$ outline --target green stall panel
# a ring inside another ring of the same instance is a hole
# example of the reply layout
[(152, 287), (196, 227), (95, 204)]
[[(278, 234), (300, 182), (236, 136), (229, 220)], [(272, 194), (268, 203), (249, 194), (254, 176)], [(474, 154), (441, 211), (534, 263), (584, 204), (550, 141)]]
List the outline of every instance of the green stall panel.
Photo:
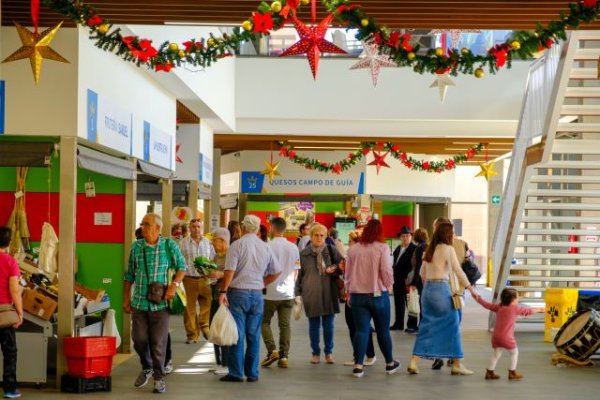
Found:
[(413, 215), (414, 211), (414, 203), (410, 202), (398, 202), (382, 201), (382, 209), (383, 215)]

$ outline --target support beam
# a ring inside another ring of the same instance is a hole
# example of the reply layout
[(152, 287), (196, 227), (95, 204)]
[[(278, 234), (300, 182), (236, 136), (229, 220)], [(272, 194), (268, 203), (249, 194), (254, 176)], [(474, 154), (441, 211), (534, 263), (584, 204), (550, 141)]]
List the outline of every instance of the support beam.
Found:
[[(135, 231), (138, 221), (135, 220), (136, 203), (137, 195), (137, 181), (133, 180), (129, 181), (125, 181), (125, 216), (124, 227), (125, 231), (124, 252), (124, 273), (128, 268), (129, 255), (132, 243), (135, 237)], [(131, 320), (128, 314), (124, 314), (123, 319), (122, 343), (121, 352), (123, 353), (131, 353)], [(135, 169), (136, 160), (132, 160)]]
[[(74, 336), (74, 299), (73, 295), (74, 289), (75, 262), (76, 202), (77, 163), (77, 138), (63, 136), (60, 140), (60, 191), (59, 198), (60, 204), (59, 227), (59, 257), (58, 262), (59, 266), (58, 299), (58, 335), (56, 369), (56, 376), (60, 377), (67, 372), (66, 360), (64, 356), (63, 337)], [(60, 379), (56, 379), (57, 388), (60, 388)]]
[(161, 179), (162, 187), (162, 216), (163, 224), (162, 233), (163, 237), (170, 238), (171, 236), (171, 217), (173, 205), (173, 188), (172, 181), (167, 179)]

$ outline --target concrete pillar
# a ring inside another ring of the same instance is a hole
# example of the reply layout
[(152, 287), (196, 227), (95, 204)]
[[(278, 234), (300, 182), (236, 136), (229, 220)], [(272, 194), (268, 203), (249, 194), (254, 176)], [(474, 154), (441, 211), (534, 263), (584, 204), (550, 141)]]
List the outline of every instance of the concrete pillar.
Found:
[(77, 138), (62, 136), (60, 140), (60, 192), (59, 196), (60, 202), (59, 231), (59, 257), (58, 262), (59, 266), (58, 299), (58, 336), (56, 369), (56, 387), (60, 388), (60, 377), (68, 371), (64, 354), (63, 337), (74, 336), (74, 295), (75, 253), (76, 195), (77, 173)]
[[(125, 232), (124, 251), (124, 272), (128, 270), (129, 255), (132, 243), (135, 238), (135, 230), (137, 229), (136, 212), (137, 186), (137, 180), (127, 180), (125, 183), (125, 215), (124, 228)], [(122, 345), (121, 350), (122, 353), (131, 353), (131, 339), (130, 335), (131, 329), (131, 322), (130, 315), (124, 313), (123, 318)], [(134, 158), (131, 162), (134, 164), (134, 168), (137, 168), (137, 162)]]
[(488, 183), (488, 239), (487, 258), (488, 262), (487, 269), (487, 286), (491, 287), (493, 283), (494, 269), (498, 268), (498, 266), (493, 266), (492, 261), (493, 257), (491, 251), (496, 227), (500, 213), (500, 203), (496, 204), (491, 203), (494, 196), (500, 196), (500, 202), (502, 202), (504, 170), (504, 160), (494, 164), (494, 171), (499, 174), (491, 177)]
[[(210, 214), (210, 220), (212, 221), (216, 218), (217, 223), (220, 227), (223, 222), (221, 219), (220, 194), (220, 187), (221, 165), (220, 158), (221, 160), (221, 149), (213, 149), (213, 177), (211, 191), (210, 213), (208, 208), (204, 209)], [(211, 230), (215, 227), (211, 226)]]
[(191, 210), (193, 218), (196, 218), (198, 211), (198, 192), (199, 184), (198, 180), (190, 180), (189, 183), (189, 191), (187, 205)]
[(172, 181), (168, 179), (161, 179), (162, 185), (162, 216), (163, 224), (162, 233), (163, 237), (171, 238), (171, 217), (173, 205), (173, 188)]

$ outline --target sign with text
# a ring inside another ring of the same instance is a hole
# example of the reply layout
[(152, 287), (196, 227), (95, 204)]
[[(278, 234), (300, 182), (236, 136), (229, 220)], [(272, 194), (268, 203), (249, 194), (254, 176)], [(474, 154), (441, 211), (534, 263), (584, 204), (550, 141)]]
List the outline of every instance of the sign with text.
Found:
[(241, 181), (241, 193), (328, 193), (351, 194), (364, 194), (364, 173), (338, 175), (311, 173), (290, 173), (286, 172), (284, 176), (276, 176), (270, 184), (268, 178), (258, 171), (243, 171)]
[(157, 128), (153, 126), (145, 120), (143, 124), (144, 156), (144, 160), (170, 170), (174, 170), (172, 152), (173, 144), (173, 137)]
[(86, 122), (87, 128), (87, 139), (92, 142), (100, 144), (128, 155), (132, 154), (132, 114), (109, 100), (88, 89), (87, 92)]
[(212, 186), (213, 176), (213, 163), (212, 159), (201, 153), (199, 153), (199, 170), (198, 179), (199, 181)]

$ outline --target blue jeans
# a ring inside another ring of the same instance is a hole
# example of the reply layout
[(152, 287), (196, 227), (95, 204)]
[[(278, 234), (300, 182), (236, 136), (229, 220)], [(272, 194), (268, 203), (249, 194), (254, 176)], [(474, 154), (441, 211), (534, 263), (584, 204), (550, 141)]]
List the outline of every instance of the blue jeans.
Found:
[(373, 319), (378, 343), (381, 350), (384, 355), (386, 363), (390, 363), (394, 361), (392, 350), (392, 342), (389, 329), (390, 323), (390, 302), (388, 292), (382, 292), (380, 296), (376, 297), (366, 294), (351, 294), (350, 299), (350, 303), (356, 327), (356, 331), (353, 341), (355, 364), (363, 365), (365, 354), (367, 348), (368, 338), (371, 334), (370, 320)]
[(334, 346), (334, 314), (329, 315), (309, 318), (309, 334), (311, 347), (313, 355), (320, 355), (320, 334), (321, 320), (323, 326), (324, 348), (324, 354), (332, 354)]
[[(237, 344), (229, 347), (227, 357), (227, 363), (229, 370), (229, 375), (242, 379), (245, 374), (249, 378), (258, 378), (259, 374), (258, 369), (260, 349), (260, 337), (263, 312), (263, 296), (261, 291), (245, 290), (230, 290), (227, 295), (229, 304), (229, 309), (237, 325), (239, 338)], [(244, 354), (244, 344), (248, 345)]]

